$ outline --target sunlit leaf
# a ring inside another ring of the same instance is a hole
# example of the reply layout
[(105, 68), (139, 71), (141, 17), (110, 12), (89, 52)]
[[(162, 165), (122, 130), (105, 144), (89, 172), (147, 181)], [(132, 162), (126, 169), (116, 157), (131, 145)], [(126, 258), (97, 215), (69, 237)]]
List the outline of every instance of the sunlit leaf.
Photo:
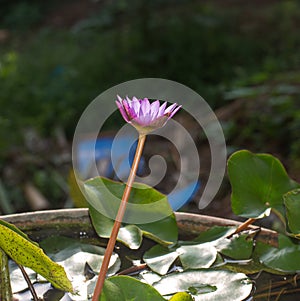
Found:
[(228, 160), (228, 172), (232, 188), (232, 207), (234, 214), (249, 218), (260, 218), (269, 215), (271, 209), (273, 210), (283, 218), (284, 214), (284, 208), (282, 196), (289, 191), (300, 186), (300, 185), (289, 178), (283, 166), (278, 159), (268, 154), (254, 154), (245, 150), (234, 153)]
[(170, 296), (178, 292), (190, 292), (196, 301), (213, 301), (217, 300), (230, 301), (239, 301), (243, 300), (248, 296), (249, 296), (252, 290), (252, 284), (244, 273), (235, 273), (228, 271), (218, 271), (209, 269), (211, 270), (203, 270), (187, 271), (180, 273), (169, 274), (153, 285), (163, 296)]
[(63, 267), (50, 259), (43, 251), (43, 250), (33, 243), (24, 237), (24, 235), (21, 235), (0, 223), (0, 246), (4, 251), (8, 255), (16, 262), (21, 265), (28, 267), (32, 269), (52, 283), (54, 287), (67, 291), (73, 291), (72, 285), (68, 278)]

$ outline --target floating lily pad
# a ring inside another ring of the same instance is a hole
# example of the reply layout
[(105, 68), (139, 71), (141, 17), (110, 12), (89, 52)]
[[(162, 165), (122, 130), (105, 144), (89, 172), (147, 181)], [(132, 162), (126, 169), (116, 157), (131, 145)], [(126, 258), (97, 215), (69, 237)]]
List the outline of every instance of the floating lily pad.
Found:
[(160, 245), (153, 246), (150, 250), (145, 253), (143, 259), (148, 266), (154, 271), (161, 275), (163, 275), (167, 273), (170, 267), (177, 258), (179, 254), (176, 250), (171, 250), (167, 248)]
[(283, 273), (292, 274), (300, 272), (300, 245), (294, 242), (288, 237), (283, 235), (279, 235), (278, 242), (280, 247), (276, 248), (271, 246), (260, 242), (257, 243), (255, 250), (256, 256), (258, 256), (261, 263), (273, 270), (278, 271)]
[[(96, 275), (99, 271), (104, 257), (105, 249), (101, 247), (93, 245), (82, 243), (77, 240), (65, 237), (58, 236), (54, 237), (51, 237), (43, 241), (41, 244), (46, 250), (54, 252), (50, 255), (55, 261), (60, 263), (65, 269), (72, 281), (72, 283), (78, 295), (72, 297), (71, 299), (80, 301), (87, 300), (89, 295), (93, 293), (96, 277), (87, 277), (86, 269), (88, 264), (89, 273)], [(108, 275), (113, 275), (120, 269), (121, 263), (119, 256), (115, 253), (113, 253), (109, 264)]]
[(204, 270), (197, 270), (193, 271), (187, 271), (180, 273), (176, 273), (165, 276), (159, 281), (152, 286), (164, 296), (171, 296), (178, 292), (190, 292), (196, 301), (213, 301), (217, 300), (228, 301), (239, 301), (243, 300), (251, 294), (252, 288), (252, 284), (248, 277), (242, 273), (235, 273), (228, 271)]
[(127, 276), (115, 276), (110, 278), (105, 281), (103, 291), (99, 300), (100, 301), (109, 301), (113, 300), (124, 301), (134, 300), (153, 301), (166, 301), (152, 286), (142, 282), (134, 278)]
[(176, 245), (171, 247), (155, 246), (146, 252), (145, 253), (143, 259), (151, 269), (157, 273), (162, 275), (166, 274), (175, 260), (179, 258), (184, 270), (191, 269), (209, 268), (214, 264), (217, 258), (218, 252), (233, 259), (247, 259), (251, 257), (253, 246), (253, 240), (246, 235), (242, 234), (227, 238), (228, 235), (233, 234), (235, 227), (214, 227), (202, 233), (195, 239), (191, 241), (179, 241)]
[(237, 260), (245, 260), (250, 258), (252, 254), (253, 248), (253, 240), (250, 238), (245, 234), (241, 234), (230, 238), (223, 238), (216, 246), (219, 252), (228, 257)]
[(194, 245), (187, 246), (189, 245), (182, 246), (177, 249), (178, 254), (179, 252), (179, 257), (184, 268), (185, 269), (192, 269), (207, 268), (211, 266), (215, 261), (217, 256), (217, 250), (212, 243), (206, 243), (202, 244)]

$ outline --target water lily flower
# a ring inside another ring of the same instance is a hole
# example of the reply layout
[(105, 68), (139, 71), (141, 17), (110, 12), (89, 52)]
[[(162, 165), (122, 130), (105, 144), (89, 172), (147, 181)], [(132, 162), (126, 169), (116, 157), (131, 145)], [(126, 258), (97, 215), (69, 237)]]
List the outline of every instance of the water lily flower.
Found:
[(125, 121), (133, 125), (138, 131), (141, 135), (145, 135), (155, 130), (164, 126), (169, 119), (173, 117), (176, 112), (182, 107), (176, 103), (175, 103), (167, 107), (167, 102), (164, 102), (161, 106), (159, 100), (157, 100), (151, 103), (148, 99), (149, 98), (139, 99), (135, 97), (131, 99), (127, 97), (123, 99), (119, 96), (117, 96), (118, 99), (116, 103)]

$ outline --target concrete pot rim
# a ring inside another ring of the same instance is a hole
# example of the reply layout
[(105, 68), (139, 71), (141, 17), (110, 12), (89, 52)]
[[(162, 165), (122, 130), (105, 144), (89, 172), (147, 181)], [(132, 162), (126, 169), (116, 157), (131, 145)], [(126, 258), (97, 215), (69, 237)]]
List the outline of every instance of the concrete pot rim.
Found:
[[(95, 235), (94, 229), (93, 229), (87, 208), (74, 208), (70, 209), (62, 209), (38, 211), (13, 214), (9, 215), (0, 216), (1, 219), (13, 224), (18, 227), (29, 235), (34, 239), (41, 239), (48, 236), (50, 232), (59, 233), (62, 235), (66, 235), (71, 232), (76, 236), (87, 235)], [(180, 234), (183, 236), (189, 236), (196, 235), (214, 226), (238, 226), (242, 223), (233, 220), (198, 214), (182, 212), (175, 212), (175, 214)], [(278, 233), (272, 230), (261, 227), (256, 239), (272, 245), (277, 246)], [(258, 229), (259, 227), (251, 225), (249, 229)]]

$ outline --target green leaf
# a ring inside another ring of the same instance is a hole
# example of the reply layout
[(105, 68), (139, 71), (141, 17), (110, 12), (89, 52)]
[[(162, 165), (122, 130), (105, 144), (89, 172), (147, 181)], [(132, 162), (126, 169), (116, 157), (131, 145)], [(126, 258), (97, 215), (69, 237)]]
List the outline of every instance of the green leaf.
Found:
[(133, 301), (137, 301), (141, 300), (146, 301), (165, 301), (165, 299), (151, 286), (145, 283), (141, 282), (134, 278), (127, 276), (115, 276), (105, 280), (104, 288), (100, 297), (99, 301), (112, 301), (110, 300), (127, 301), (131, 300)]
[[(160, 246), (155, 246), (145, 252), (143, 259), (151, 269), (157, 273), (162, 275), (166, 274), (174, 261), (179, 257), (180, 260), (184, 269), (190, 269), (209, 268), (215, 261), (218, 253), (217, 248), (222, 249), (226, 249), (231, 241), (226, 237), (234, 232), (236, 228), (234, 227), (214, 227), (201, 233), (197, 238), (191, 241), (181, 241), (175, 246), (167, 248)], [(235, 247), (237, 247), (237, 248), (241, 247), (241, 243)], [(222, 243), (222, 247), (218, 246)], [(243, 250), (239, 251), (243, 253)]]
[[(131, 249), (138, 249), (142, 242), (142, 232), (138, 226), (132, 225), (123, 225), (120, 229), (118, 235), (117, 240), (121, 242)], [(91, 206), (89, 206), (89, 211), (93, 225), (96, 231), (99, 236), (105, 238), (109, 238), (114, 224), (114, 220), (110, 219), (103, 215)]]
[(249, 218), (261, 218), (270, 214), (272, 208), (283, 220), (284, 210), (282, 195), (295, 188), (300, 187), (299, 184), (290, 179), (280, 161), (271, 155), (267, 154), (254, 154), (245, 150), (234, 153), (228, 160), (228, 172), (232, 188), (232, 209), (235, 214), (238, 215)]
[(160, 245), (154, 245), (156, 246), (152, 247), (149, 251), (145, 252), (143, 259), (146, 264), (154, 271), (159, 274), (162, 275), (166, 274), (169, 270), (170, 267), (177, 258), (179, 255), (177, 251), (175, 250), (171, 250), (167, 248)]
[[(154, 189), (144, 184), (135, 184), (132, 189), (129, 201), (131, 203), (137, 204), (138, 203), (150, 205), (158, 200), (162, 203), (161, 211), (158, 216), (164, 216), (163, 219), (148, 223), (143, 224), (141, 223), (134, 225), (136, 226), (123, 224), (118, 235), (118, 240), (133, 249), (138, 249), (141, 243), (143, 235), (161, 244), (167, 245), (172, 244), (177, 241), (178, 234), (178, 230), (175, 216), (172, 212), (166, 197)], [(98, 177), (87, 181), (85, 184), (85, 190), (89, 196), (90, 207), (90, 214), (94, 228), (99, 236), (105, 238), (109, 238), (115, 221), (102, 213), (110, 210), (100, 206), (103, 200), (109, 201), (113, 194), (118, 198), (121, 198), (125, 187), (125, 184), (120, 183), (103, 178)], [(157, 208), (154, 206), (153, 212), (150, 211), (151, 206), (147, 206), (145, 214), (149, 215), (150, 214), (157, 215)], [(140, 212), (141, 216), (142, 216), (144, 212)], [(109, 189), (110, 193), (106, 190)]]
[(180, 273), (175, 273), (165, 276), (159, 281), (153, 285), (163, 296), (170, 296), (178, 292), (190, 292), (196, 301), (213, 301), (217, 300), (228, 301), (238, 301), (243, 300), (248, 296), (249, 296), (252, 290), (252, 284), (244, 273), (234, 273), (229, 271), (205, 270), (196, 270), (194, 271), (187, 271)]
[(300, 245), (295, 243), (288, 237), (284, 235), (279, 234), (278, 242), (280, 247), (276, 248), (258, 241), (255, 250), (256, 255), (258, 256), (261, 263), (270, 268), (279, 271), (283, 273), (292, 274), (300, 272)]
[(216, 246), (219, 252), (226, 256), (236, 260), (245, 260), (250, 258), (252, 254), (253, 248), (253, 240), (249, 238), (249, 236), (245, 234), (240, 234), (242, 235), (235, 236), (231, 238), (225, 238), (219, 242)]
[(138, 227), (135, 225), (125, 225), (119, 229), (118, 237), (119, 241), (121, 241), (128, 247), (132, 249), (138, 249), (140, 246), (142, 242), (142, 232), (139, 227)]
[[(143, 224), (147, 222), (157, 221), (171, 215), (173, 212), (169, 204), (166, 196), (148, 185), (134, 182), (127, 205), (127, 209), (124, 216), (125, 223), (139, 224)], [(84, 188), (87, 200), (95, 209), (104, 215), (112, 219), (116, 217), (121, 201), (126, 184), (110, 180), (103, 177), (97, 177), (86, 181), (84, 184)]]
[(207, 268), (211, 266), (214, 262), (216, 259), (217, 255), (217, 251), (215, 247), (214, 247), (212, 243), (206, 243), (202, 244), (194, 245), (189, 245), (181, 246), (181, 247), (177, 249), (177, 251), (180, 255), (179, 256), (184, 269), (192, 269)]
[(289, 227), (290, 230), (295, 237), (300, 238), (300, 209), (299, 211), (300, 205), (300, 189), (296, 189), (289, 192), (284, 195), (284, 202), (286, 207), (286, 211), (287, 223)]
[(202, 243), (210, 242), (215, 241), (215, 242), (229, 236), (235, 232), (236, 228), (237, 227), (218, 226), (214, 226), (199, 234), (192, 242), (190, 241), (187, 242), (185, 241), (180, 242), (181, 245), (188, 244), (192, 244), (190, 243), (195, 242), (195, 244)]
[(66, 291), (72, 292), (73, 288), (71, 283), (68, 278), (63, 267), (56, 263), (46, 256), (42, 249), (27, 239), (26, 240), (26, 236), (20, 234), (6, 226), (0, 223), (0, 246), (4, 251), (8, 255), (17, 263), (24, 266), (32, 269), (52, 283), (54, 287)]

